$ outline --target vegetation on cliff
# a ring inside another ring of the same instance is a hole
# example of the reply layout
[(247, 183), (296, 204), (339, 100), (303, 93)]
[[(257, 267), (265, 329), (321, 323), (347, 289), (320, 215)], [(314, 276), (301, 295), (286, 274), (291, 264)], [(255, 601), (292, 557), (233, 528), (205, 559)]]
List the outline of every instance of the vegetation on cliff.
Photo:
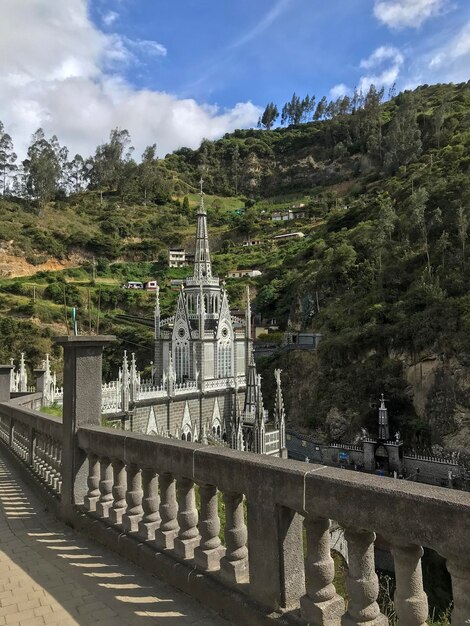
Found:
[[(425, 86), (383, 102), (383, 94), (372, 89), (359, 101), (328, 106), (314, 121), (273, 129), (274, 103), (262, 124), (270, 130), (240, 130), (214, 142), (204, 141), (198, 150), (181, 149), (158, 160), (151, 145), (138, 164), (129, 152), (130, 138), (122, 131), (112, 131), (109, 142), (99, 147), (93, 157), (68, 160), (58, 142), (35, 136), (29, 161), (52, 154), (59, 164), (55, 190), (44, 190), (30, 181), (32, 162), (23, 164), (22, 179), (0, 203), (2, 247), (37, 262), (48, 256), (64, 257), (78, 250), (85, 260), (97, 257), (101, 279), (145, 278), (155, 274), (165, 281), (164, 257), (168, 246), (188, 245), (192, 236), (198, 180), (203, 175), (217, 271), (223, 276), (231, 267), (258, 267), (263, 276), (251, 281), (256, 292), (256, 310), (265, 317), (276, 318), (284, 330), (289, 325), (322, 333), (323, 339), (317, 354), (291, 354), (280, 358), (285, 374), (289, 417), (325, 436), (339, 440), (354, 437), (362, 426), (374, 428), (376, 400), (383, 391), (388, 400), (393, 427), (401, 429), (410, 445), (423, 450), (461, 429), (470, 408), (470, 392), (464, 375), (470, 358), (470, 269), (467, 243), (470, 214), (470, 84)], [(425, 358), (435, 358), (437, 365), (424, 408), (417, 411), (407, 374), (409, 366)], [(101, 284), (101, 308), (109, 312), (151, 312), (151, 300), (141, 306)], [(40, 294), (56, 308), (57, 323), (63, 307), (63, 286), (52, 287), (53, 279), (44, 276)], [(273, 222), (272, 211), (284, 210), (301, 204), (305, 217), (293, 222)], [(273, 234), (300, 230), (307, 236), (281, 246), (273, 242)], [(83, 285), (67, 301), (77, 300), (86, 320), (88, 306), (87, 285)], [(124, 341), (143, 344), (139, 328), (120, 327)], [(242, 282), (227, 282), (233, 304), (242, 304)], [(8, 300), (14, 289), (7, 280), (2, 297), (4, 315), (10, 311)], [(91, 310), (97, 309), (100, 289), (91, 284)], [(24, 290), (23, 316), (27, 317), (31, 296), (26, 286)], [(243, 249), (241, 241), (256, 238), (263, 243)], [(101, 323), (109, 329), (117, 322), (105, 315)], [(28, 317), (41, 316), (39, 302)], [(114, 273), (109, 261), (125, 263)], [(164, 304), (172, 307), (171, 289)], [(269, 361), (262, 366), (267, 371), (275, 365)], [(299, 363), (306, 375), (299, 379)], [(9, 169), (5, 177), (19, 175)]]

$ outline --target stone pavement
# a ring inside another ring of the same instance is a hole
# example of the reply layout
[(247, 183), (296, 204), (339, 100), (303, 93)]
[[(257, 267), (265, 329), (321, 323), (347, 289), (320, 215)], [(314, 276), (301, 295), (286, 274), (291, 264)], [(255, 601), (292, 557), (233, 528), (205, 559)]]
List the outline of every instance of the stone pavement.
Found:
[(55, 518), (22, 480), (20, 474), (5, 461), (3, 448), (0, 444), (0, 625), (15, 626), (228, 626), (228, 622), (210, 612), (188, 596), (140, 570), (113, 553), (70, 529)]

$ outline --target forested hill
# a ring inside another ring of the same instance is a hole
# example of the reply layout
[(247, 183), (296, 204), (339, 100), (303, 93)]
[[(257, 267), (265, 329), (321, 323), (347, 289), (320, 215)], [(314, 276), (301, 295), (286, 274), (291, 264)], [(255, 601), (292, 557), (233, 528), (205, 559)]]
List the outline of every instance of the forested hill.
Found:
[[(0, 201), (0, 244), (36, 262), (48, 256), (66, 257), (73, 253), (110, 260), (161, 261), (168, 245), (186, 245), (192, 236), (198, 181), (203, 174), (217, 272), (222, 275), (232, 267), (258, 267), (264, 274), (253, 282), (257, 310), (266, 317), (276, 317), (282, 327), (311, 329), (324, 335), (317, 355), (297, 353), (282, 358), (290, 419), (317, 430), (318, 435), (337, 440), (353, 438), (364, 423), (372, 429), (376, 414), (375, 401), (383, 391), (388, 400), (393, 427), (400, 428), (413, 446), (423, 449), (436, 442), (452, 446), (470, 444), (470, 265), (468, 254), (470, 207), (470, 84), (424, 86), (382, 102), (383, 95), (372, 88), (365, 97), (328, 103), (317, 120), (278, 128), (237, 131), (215, 142), (204, 141), (198, 150), (181, 149), (158, 160), (151, 145), (139, 164), (128, 150), (131, 139), (124, 131), (112, 131), (109, 142), (98, 147), (93, 157), (70, 159), (56, 142), (36, 133), (26, 161), (18, 172), (11, 171), (10, 197)], [(280, 224), (270, 221), (272, 211), (303, 204), (304, 220)], [(289, 230), (302, 231), (307, 237), (278, 247), (271, 242), (272, 234)], [(241, 285), (228, 282), (232, 302), (240, 304)], [(260, 246), (244, 249), (238, 245), (247, 238), (264, 240)]]

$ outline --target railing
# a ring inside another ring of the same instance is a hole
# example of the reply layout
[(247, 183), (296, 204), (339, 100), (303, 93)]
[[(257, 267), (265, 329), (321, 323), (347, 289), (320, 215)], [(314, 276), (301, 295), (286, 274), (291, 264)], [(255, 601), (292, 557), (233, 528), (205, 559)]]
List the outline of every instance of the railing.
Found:
[[(158, 572), (240, 624), (290, 624), (318, 626), (385, 626), (389, 619), (380, 613), (374, 550), (377, 532), (382, 549), (387, 543), (393, 556), (396, 581), (394, 608), (401, 626), (424, 626), (428, 615), (427, 597), (423, 587), (421, 564), (424, 547), (433, 549), (446, 560), (453, 587), (452, 626), (464, 626), (470, 618), (470, 493), (400, 481), (322, 466), (99, 427), (101, 402), (101, 349), (110, 338), (63, 338), (65, 365), (64, 423), (8, 402), (0, 403), (0, 439), (56, 495), (60, 493), (60, 512), (71, 525), (81, 527), (89, 520), (88, 530), (108, 545), (137, 562), (160, 568)], [(334, 587), (335, 564), (331, 556), (331, 520), (345, 530), (348, 555), (348, 606)]]
[(40, 481), (56, 496), (60, 496), (62, 480), (61, 465), (63, 431), (61, 421), (56, 418), (43, 415), (38, 412), (9, 404), (0, 404), (0, 439), (4, 441), (21, 461), (28, 466)]
[[(421, 575), (422, 546), (432, 548), (448, 559), (448, 566), (454, 582), (454, 610), (452, 624), (464, 624), (470, 613), (470, 554), (462, 548), (470, 536), (470, 497), (465, 493), (352, 473), (321, 466), (310, 466), (306, 471), (305, 464), (141, 435), (131, 435), (98, 427), (85, 427), (78, 430), (78, 445), (87, 453), (89, 466), (89, 489), (85, 502), (86, 509), (104, 522), (132, 532), (152, 546), (234, 587), (268, 610), (298, 609), (302, 624), (339, 624), (339, 616), (346, 612), (346, 624), (388, 624), (378, 607), (378, 582), (374, 565), (374, 544), (377, 531), (389, 542), (395, 563), (396, 582), (395, 609), (401, 624), (421, 626), (427, 620), (428, 608)], [(334, 562), (330, 555), (330, 520), (334, 520), (346, 530), (349, 558), (348, 590), (349, 596), (347, 611), (333, 584)], [(225, 547), (221, 545), (218, 500), (219, 491), (225, 507)], [(302, 526), (306, 531), (307, 551), (304, 570)], [(199, 492), (200, 506), (196, 506), (196, 488)]]

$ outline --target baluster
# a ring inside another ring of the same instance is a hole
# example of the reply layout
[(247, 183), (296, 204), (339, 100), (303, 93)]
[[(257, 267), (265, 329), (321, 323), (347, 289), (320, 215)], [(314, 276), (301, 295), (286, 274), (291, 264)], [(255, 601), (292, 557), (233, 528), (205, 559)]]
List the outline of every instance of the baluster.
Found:
[(249, 578), (248, 557), (248, 551), (246, 546), (247, 536), (247, 531), (244, 519), (243, 498), (242, 494), (227, 492), (223, 494), (226, 516), (225, 533), (226, 552), (220, 563), (221, 567), (221, 575), (228, 583), (243, 583), (248, 582)]
[(447, 560), (447, 568), (452, 578), (453, 611), (452, 612), (451, 622), (452, 626), (457, 626), (470, 623), (470, 568), (467, 564), (454, 560)]
[(30, 467), (34, 470), (36, 463), (36, 455), (37, 437), (36, 433), (33, 428), (30, 428), (29, 433), (29, 439), (28, 443), (29, 447), (28, 454), (28, 459)]
[(143, 517), (138, 526), (139, 535), (145, 539), (151, 541), (155, 540), (155, 531), (159, 526), (161, 521), (159, 511), (160, 499), (158, 493), (158, 477), (155, 470), (151, 468), (144, 468), (142, 471), (143, 495), (142, 505), (143, 511)]
[(132, 463), (127, 466), (127, 489), (126, 493), (127, 511), (122, 517), (122, 524), (124, 529), (131, 532), (134, 532), (138, 530), (138, 525), (141, 520), (143, 515), (142, 500), (143, 495), (142, 486), (142, 475), (140, 469), (134, 464)]
[(376, 536), (374, 532), (351, 529), (346, 529), (345, 537), (348, 543), (348, 573), (347, 584), (349, 595), (348, 609), (347, 614), (343, 617), (342, 626), (356, 626), (357, 624), (375, 626), (388, 626), (388, 620), (385, 615), (381, 614), (377, 601), (379, 590), (379, 584), (375, 569), (374, 544)]
[(53, 486), (55, 475), (55, 461), (56, 445), (55, 441), (51, 439), (50, 442), (50, 465), (49, 470), (47, 474), (46, 480), (48, 485)]
[(190, 479), (182, 478), (177, 480), (177, 487), (178, 509), (177, 519), (179, 526), (179, 532), (177, 538), (175, 538), (174, 545), (175, 552), (183, 559), (192, 559), (194, 556), (194, 549), (199, 545), (200, 541), (199, 532), (197, 527), (198, 519), (198, 512), (196, 507), (195, 498), (194, 482)]
[(174, 545), (174, 540), (178, 533), (177, 509), (178, 510), (176, 499), (176, 482), (171, 474), (167, 473), (161, 473), (158, 478), (160, 495), (160, 504), (159, 511), (161, 519), (160, 527), (155, 532), (155, 538), (156, 546), (161, 549), (173, 549)]
[(59, 494), (61, 493), (62, 479), (62, 446), (63, 445), (59, 444), (58, 449), (57, 463), (58, 473), (58, 477), (56, 489)]
[(392, 545), (392, 551), (395, 566), (396, 588), (394, 599), (395, 610), (398, 617), (399, 623), (409, 626), (425, 626), (428, 615), (428, 606), (427, 597), (423, 589), (421, 562), (423, 551), (422, 547), (417, 545)]
[(117, 524), (121, 524), (123, 515), (126, 511), (127, 505), (126, 501), (127, 479), (127, 475), (124, 462), (119, 459), (113, 459), (112, 463), (113, 473), (113, 484), (112, 493), (114, 500), (113, 505), (109, 512), (109, 518), (112, 523)]
[(307, 554), (305, 566), (306, 580), (306, 594), (300, 598), (301, 617), (313, 626), (322, 626), (327, 624), (333, 626), (339, 625), (341, 617), (344, 613), (344, 601), (337, 593), (333, 583), (334, 575), (334, 562), (331, 556), (330, 535), (329, 536), (330, 520), (321, 518), (306, 517), (304, 521), (307, 541)]
[(52, 484), (53, 490), (58, 491), (59, 484), (61, 476), (60, 455), (61, 446), (57, 440), (54, 444), (54, 455), (53, 459), (54, 467), (54, 474)]
[(109, 510), (112, 506), (113, 500), (112, 490), (113, 480), (112, 466), (109, 458), (104, 457), (100, 459), (100, 478), (99, 485), (100, 497), (96, 505), (96, 512), (99, 517), (107, 518), (109, 514)]
[(43, 439), (42, 435), (39, 435), (37, 439), (36, 446), (36, 452), (34, 464), (34, 470), (39, 476), (40, 474), (42, 461), (43, 451)]
[(41, 477), (44, 481), (45, 479), (47, 470), (48, 472), (49, 464), (49, 438), (45, 436), (44, 438), (43, 453), (43, 461), (41, 469)]
[(220, 569), (220, 560), (224, 553), (219, 536), (220, 528), (220, 521), (218, 513), (218, 500), (217, 489), (214, 485), (202, 484), (199, 487), (201, 506), (201, 518), (199, 522), (200, 544), (194, 551), (195, 563), (204, 571), (215, 571)]

